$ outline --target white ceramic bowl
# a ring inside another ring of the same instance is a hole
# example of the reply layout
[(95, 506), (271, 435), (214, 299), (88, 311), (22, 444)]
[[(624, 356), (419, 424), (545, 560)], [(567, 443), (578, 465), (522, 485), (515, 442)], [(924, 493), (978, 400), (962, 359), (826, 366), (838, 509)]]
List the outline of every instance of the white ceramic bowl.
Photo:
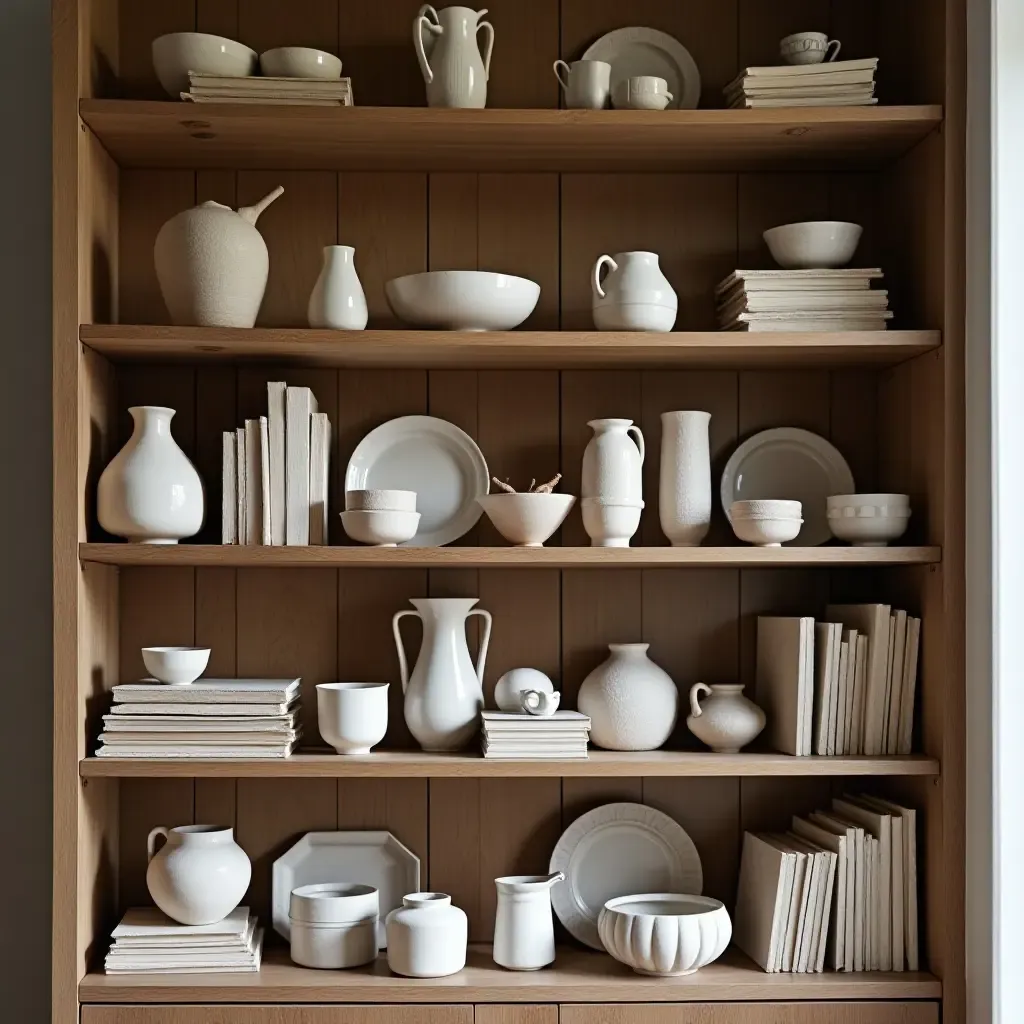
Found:
[(383, 739), (387, 729), (388, 717), (388, 683), (335, 682), (317, 685), (318, 728), (323, 739), (341, 755), (358, 756), (369, 754), (372, 747)]
[(849, 263), (853, 257), (862, 234), (862, 226), (853, 223), (834, 221), (814, 221), (782, 225), (766, 230), (763, 234), (772, 256), (780, 267), (787, 269), (822, 269), (843, 267)]
[(166, 92), (175, 100), (180, 99), (180, 93), (190, 90), (188, 71), (232, 77), (246, 77), (256, 73), (258, 62), (257, 52), (241, 43), (221, 36), (194, 32), (179, 32), (162, 35), (152, 41), (152, 57), (156, 75)]
[(691, 974), (720, 957), (732, 938), (732, 925), (728, 912), (720, 901), (711, 898), (691, 895), (659, 893), (619, 897), (606, 902), (599, 915), (597, 931), (608, 953), (641, 975), (674, 976)]
[(388, 510), (374, 511), (352, 510), (340, 513), (345, 531), (350, 538), (359, 542), (372, 545), (392, 547), (411, 540), (415, 537), (421, 514), (414, 512)]
[(370, 920), (344, 924), (314, 924), (294, 919), (290, 920), (290, 955), (294, 962), (306, 967), (321, 969), (340, 969), (356, 967), (373, 962), (377, 956), (377, 917)]
[(147, 671), (156, 679), (163, 683), (178, 685), (190, 684), (200, 677), (207, 667), (211, 652), (210, 648), (184, 647), (151, 647), (142, 649), (142, 658)]
[(630, 538), (636, 533), (639, 527), (643, 503), (636, 505), (629, 505), (605, 503), (602, 499), (584, 499), (581, 505), (583, 523), (593, 547), (628, 547)]
[(264, 76), (273, 77), (335, 80), (341, 77), (342, 61), (331, 53), (313, 48), (296, 46), (286, 46), (265, 51), (259, 58), (261, 72)]
[(761, 547), (778, 547), (797, 538), (803, 522), (802, 518), (734, 518), (731, 522), (734, 533), (739, 540)]
[(802, 502), (793, 500), (763, 499), (734, 501), (730, 506), (728, 516), (731, 521), (737, 519), (772, 519), (781, 518), (800, 519), (802, 515)]
[(391, 279), (385, 286), (387, 299), (392, 311), (404, 322), (417, 327), (464, 331), (505, 331), (517, 327), (534, 311), (540, 294), (540, 286), (531, 280), (502, 273), (475, 271), (452, 270), (427, 272)]
[(345, 500), (347, 511), (392, 511), (415, 512), (417, 503), (417, 492), (413, 491), (392, 489), (346, 490)]
[(379, 913), (379, 894), (376, 888), (366, 884), (330, 882), (306, 885), (295, 888), (290, 892), (289, 911), (290, 920), (313, 924), (348, 924), (378, 919)]
[(497, 493), (476, 499), (497, 530), (511, 543), (518, 546), (539, 547), (552, 536), (565, 520), (575, 501), (575, 496), (555, 493)]
[(828, 524), (833, 536), (857, 546), (884, 546), (902, 536), (906, 530), (911, 513), (908, 495), (891, 493), (828, 496), (827, 502)]

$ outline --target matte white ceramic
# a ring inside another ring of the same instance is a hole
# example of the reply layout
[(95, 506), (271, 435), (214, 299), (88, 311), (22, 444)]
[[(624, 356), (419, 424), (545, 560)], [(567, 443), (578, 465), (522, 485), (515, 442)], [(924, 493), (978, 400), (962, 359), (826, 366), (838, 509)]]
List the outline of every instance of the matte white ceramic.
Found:
[(421, 517), (420, 513), (400, 511), (374, 511), (353, 510), (340, 513), (344, 529), (350, 538), (361, 543), (383, 547), (392, 547), (410, 542), (416, 535)]
[(877, 493), (873, 494), (832, 495), (827, 498), (828, 525), (833, 535), (856, 546), (884, 546), (902, 536), (906, 530), (911, 513), (908, 494)]
[(841, 453), (825, 439), (811, 432), (797, 428), (773, 428), (754, 435), (741, 444), (729, 459), (722, 476), (720, 492), (722, 507), (727, 511), (736, 500), (781, 498), (801, 501), (804, 522), (797, 539), (801, 545), (811, 546), (824, 543), (832, 536), (828, 526), (826, 501), (829, 495), (854, 492), (853, 475)]
[(792, 542), (799, 537), (804, 520), (797, 518), (741, 518), (731, 519), (731, 525), (737, 538), (746, 543), (761, 547), (779, 547), (783, 544)]
[[(488, 10), (475, 11), (467, 7), (454, 6), (437, 10), (429, 5), (423, 5), (413, 23), (413, 44), (426, 87), (428, 106), (433, 107), (466, 108), (482, 108), (486, 106), (487, 84), (494, 41), (494, 30), (491, 23), (481, 20)], [(485, 47), (482, 55), (476, 37), (482, 29), (486, 35)]]
[(355, 449), (348, 464), (345, 481), (346, 491), (404, 489), (415, 491), (421, 517), (417, 533), (408, 543), (412, 546), (442, 546), (459, 538), (475, 525), (483, 511), (476, 499), (488, 494), (490, 477), (485, 459), (476, 443), (460, 428), (442, 419), (426, 416), (407, 416), (388, 421), (366, 435)]
[(553, 886), (565, 880), (564, 874), (560, 871), (545, 876), (537, 875), (508, 876), (496, 878), (497, 902), (492, 956), (495, 962), (508, 969), (529, 971), (537, 970), (555, 961), (556, 953), (550, 892)]
[(307, 309), (307, 318), (310, 327), (344, 330), (364, 330), (368, 320), (368, 311), (364, 292), (355, 267), (353, 246), (344, 245), (324, 246), (322, 268), (309, 299)]
[(503, 674), (496, 683), (494, 694), (495, 704), (499, 710), (509, 712), (518, 712), (522, 710), (520, 698), (521, 692), (529, 690), (546, 693), (552, 693), (554, 688), (550, 678), (544, 673), (534, 668), (523, 667), (512, 669)]
[(496, 493), (476, 499), (500, 534), (511, 543), (518, 546), (539, 547), (555, 533), (568, 515), (575, 501), (575, 496), (556, 493)]
[(664, 110), (673, 99), (673, 94), (668, 90), (666, 80), (655, 76), (631, 76), (615, 86), (612, 95), (613, 105), (618, 109)]
[(293, 926), (296, 921), (311, 924), (348, 924), (371, 920), (375, 922), (379, 914), (378, 891), (372, 886), (356, 883), (343, 883), (330, 882), (299, 886), (290, 893), (289, 912)]
[(794, 65), (816, 64), (834, 61), (840, 52), (841, 44), (839, 40), (830, 40), (824, 32), (799, 32), (784, 37), (780, 42), (780, 55), (787, 64)]
[[(404, 708), (405, 719), (411, 733), (425, 751), (447, 752), (461, 750), (473, 740), (479, 729), (479, 714), (484, 706), (482, 683), (492, 624), (490, 612), (473, 608), (478, 598), (423, 598), (409, 600), (415, 610), (407, 609), (395, 613), (392, 622), (405, 701)], [(422, 642), (414, 668), (410, 674), (399, 626), (404, 616), (417, 616), (422, 622)], [(484, 619), (484, 628), (475, 667), (471, 659), (466, 638), (466, 620), (474, 614)]]
[(388, 720), (388, 683), (364, 682), (336, 682), (317, 685), (318, 727), (322, 738), (341, 755), (360, 756), (369, 754), (371, 749), (385, 737)]
[(503, 273), (465, 270), (423, 272), (393, 279), (385, 284), (387, 301), (395, 315), (412, 326), (457, 331), (509, 331), (522, 324), (535, 309), (540, 293), (540, 285), (531, 280)]
[(645, 445), (641, 430), (629, 419), (607, 418), (589, 421), (588, 425), (594, 432), (584, 452), (581, 490), (584, 503), (591, 499), (601, 499), (608, 504), (642, 506), (642, 468), (645, 455)]
[(614, 504), (596, 499), (584, 499), (581, 505), (582, 519), (585, 530), (590, 538), (592, 547), (629, 547), (630, 540), (639, 528), (643, 502), (635, 504)]
[(376, 490), (355, 490), (347, 491), (345, 496), (346, 510), (353, 511), (399, 511), (416, 512), (417, 496), (415, 491), (392, 489), (378, 489)]
[(610, 96), (610, 84), (611, 66), (604, 61), (592, 60), (579, 60), (569, 64), (562, 60), (555, 60), (553, 67), (554, 73), (565, 94), (566, 107), (570, 109), (601, 109), (607, 106)]
[(661, 414), (661, 443), (659, 489), (659, 516), (662, 529), (673, 546), (695, 546), (700, 544), (709, 530), (712, 510), (709, 429), (711, 414), (703, 411), (669, 411)]
[(711, 898), (677, 893), (653, 893), (627, 896), (609, 900), (601, 910), (598, 926), (600, 938), (608, 953), (640, 974), (667, 977), (691, 974), (722, 956), (732, 937), (732, 925), (728, 912), (720, 901)]
[(442, 977), (457, 973), (465, 967), (468, 936), (468, 918), (461, 909), (453, 906), (449, 895), (438, 893), (424, 893), (414, 892), (405, 896), (401, 907), (388, 914), (386, 923), (388, 942), (388, 966), (395, 974), (419, 978)]
[[(689, 701), (691, 712), (687, 719), (687, 726), (691, 733), (717, 753), (737, 753), (759, 735), (766, 723), (766, 716), (759, 707), (743, 695), (744, 686), (737, 684), (723, 684), (709, 685), (699, 681), (690, 688)], [(706, 699), (700, 701), (702, 694)]]
[(701, 861), (695, 845), (683, 828), (666, 814), (645, 805), (634, 803), (610, 803), (598, 807), (580, 816), (563, 833), (551, 854), (549, 870), (564, 872), (566, 883), (551, 890), (552, 902), (556, 915), (572, 936), (593, 949), (603, 949), (598, 932), (598, 916), (608, 900), (634, 893), (655, 890), (700, 894), (703, 884)]
[[(660, 268), (658, 255), (652, 252), (630, 251), (600, 256), (593, 266), (591, 276), (592, 300), (592, 316), (598, 330), (667, 332), (672, 330), (675, 323), (678, 306), (677, 295)], [(610, 271), (602, 281), (601, 272), (606, 266)]]
[(611, 87), (613, 91), (618, 83), (631, 77), (644, 75), (664, 78), (673, 97), (672, 106), (681, 109), (694, 109), (698, 106), (701, 90), (701, 81), (697, 66), (688, 50), (670, 35), (654, 29), (642, 27), (627, 27), (614, 30), (596, 40), (583, 54), (584, 59), (605, 61), (611, 65)]
[(173, 438), (170, 425), (176, 410), (154, 406), (135, 406), (128, 409), (133, 421), (133, 435), (104, 470), (98, 483), (97, 510), (99, 523), (107, 532), (136, 543), (173, 544), (198, 532), (202, 526), (205, 512), (203, 486), (197, 471)]
[(798, 519), (802, 517), (802, 503), (798, 501), (779, 499), (761, 499), (734, 501), (729, 508), (727, 513), (730, 520), (743, 519)]
[(646, 656), (650, 644), (642, 643), (609, 644), (610, 656), (589, 673), (579, 688), (577, 703), (578, 710), (591, 718), (590, 740), (597, 746), (605, 749), (630, 751), (651, 750), (662, 746), (671, 734), (676, 722), (678, 706), (678, 691), (671, 677)]
[(773, 258), (784, 269), (826, 269), (846, 266), (852, 259), (859, 243), (863, 228), (858, 224), (836, 221), (814, 221), (781, 225), (766, 230), (763, 235)]
[(378, 920), (375, 916), (368, 920), (340, 924), (334, 923), (316, 924), (294, 919), (290, 921), (290, 957), (296, 963), (302, 966), (319, 969), (347, 969), (370, 963), (376, 959), (378, 947)]
[[(272, 865), (272, 918), (274, 929), (285, 939), (290, 938), (290, 906), (292, 890), (307, 885), (321, 883), (356, 883), (371, 886), (377, 890), (381, 917), (402, 904), (403, 894), (419, 889), (420, 859), (388, 831), (308, 832)], [(381, 949), (386, 944), (382, 919), (378, 927), (378, 942)]]
[(258, 58), (256, 52), (242, 43), (220, 36), (194, 32), (176, 32), (157, 37), (152, 43), (152, 59), (157, 78), (172, 100), (179, 100), (182, 93), (190, 90), (189, 71), (228, 77), (245, 77), (256, 73)]
[(531, 715), (538, 717), (551, 717), (557, 710), (560, 703), (560, 692), (549, 692), (531, 689), (522, 691), (519, 693), (521, 709)]
[[(148, 866), (146, 876), (147, 887), (154, 902), (167, 916), (182, 924), (191, 925), (211, 924), (222, 920), (238, 906), (246, 892), (251, 878), (251, 865), (247, 856), (234, 840), (232, 828), (216, 825), (189, 825), (170, 828), (159, 826), (151, 830), (147, 840)], [(167, 841), (157, 853), (156, 840), (160, 835)]]
[(314, 48), (298, 46), (286, 46), (268, 50), (261, 54), (259, 59), (261, 73), (268, 77), (295, 78), (335, 80), (341, 77), (342, 62), (338, 57), (328, 52)]
[(192, 683), (202, 675), (208, 664), (212, 649), (193, 647), (148, 647), (141, 650), (144, 665), (152, 677), (163, 683), (179, 685)]

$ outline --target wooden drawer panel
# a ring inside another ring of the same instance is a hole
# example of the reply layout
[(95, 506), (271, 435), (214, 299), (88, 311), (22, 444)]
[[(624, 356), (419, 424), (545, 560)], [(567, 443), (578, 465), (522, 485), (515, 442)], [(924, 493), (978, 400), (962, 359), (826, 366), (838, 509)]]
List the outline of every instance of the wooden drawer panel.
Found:
[(475, 1024), (559, 1024), (559, 1008), (555, 1005), (476, 1005), (475, 1010)]
[[(163, 1007), (127, 1006), (86, 1006), (81, 1009), (81, 1024), (473, 1024), (473, 1007), (468, 1005), (450, 1006), (411, 1005), (407, 1006), (234, 1006), (202, 1005)], [(549, 1019), (539, 1016), (497, 1016), (485, 1019), (484, 1024), (555, 1024), (555, 1018)]]
[(676, 1004), (596, 1005), (564, 1005), (560, 1007), (560, 1024), (939, 1024), (938, 1003), (883, 1003), (801, 1002), (795, 1003)]

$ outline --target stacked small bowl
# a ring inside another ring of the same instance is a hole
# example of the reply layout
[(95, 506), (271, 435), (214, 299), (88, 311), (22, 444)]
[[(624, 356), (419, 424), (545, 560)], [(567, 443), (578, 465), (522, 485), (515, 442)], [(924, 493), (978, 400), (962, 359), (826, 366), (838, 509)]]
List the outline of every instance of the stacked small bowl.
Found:
[(778, 547), (797, 538), (803, 523), (801, 501), (761, 499), (736, 501), (730, 505), (728, 516), (734, 532), (739, 540), (761, 547)]
[(421, 515), (416, 511), (417, 493), (413, 491), (390, 489), (346, 491), (346, 511), (341, 514), (344, 529), (350, 538), (362, 543), (376, 546), (393, 547), (411, 540), (415, 537)]
[(303, 886), (293, 889), (290, 895), (289, 917), (292, 960), (302, 966), (325, 969), (340, 969), (360, 966), (376, 959), (378, 944), (379, 896), (377, 888), (367, 885), (330, 882)]

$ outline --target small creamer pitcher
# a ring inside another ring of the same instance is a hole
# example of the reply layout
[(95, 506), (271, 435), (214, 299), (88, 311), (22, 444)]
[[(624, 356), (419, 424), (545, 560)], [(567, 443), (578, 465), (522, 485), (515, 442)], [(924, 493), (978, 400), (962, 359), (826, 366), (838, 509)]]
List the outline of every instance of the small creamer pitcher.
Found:
[(565, 877), (561, 871), (546, 876), (534, 875), (505, 876), (495, 879), (498, 897), (493, 948), (493, 960), (500, 965), (511, 970), (537, 970), (555, 961), (555, 947), (550, 889)]

